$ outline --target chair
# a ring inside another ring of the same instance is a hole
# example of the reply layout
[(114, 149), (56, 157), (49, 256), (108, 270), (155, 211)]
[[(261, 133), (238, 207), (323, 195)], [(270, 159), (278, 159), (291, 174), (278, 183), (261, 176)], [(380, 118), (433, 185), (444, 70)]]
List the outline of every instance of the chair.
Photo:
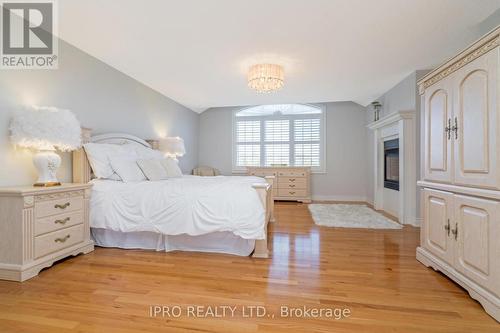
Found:
[(220, 175), (220, 171), (218, 169), (207, 166), (200, 166), (194, 169), (193, 169), (192, 173), (193, 175), (202, 176), (216, 176)]

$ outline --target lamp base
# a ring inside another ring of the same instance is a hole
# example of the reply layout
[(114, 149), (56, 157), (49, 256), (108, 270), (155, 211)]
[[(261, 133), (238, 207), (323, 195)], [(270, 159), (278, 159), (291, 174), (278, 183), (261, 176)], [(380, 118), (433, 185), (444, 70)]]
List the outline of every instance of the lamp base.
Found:
[(37, 183), (33, 184), (33, 186), (38, 187), (48, 187), (59, 186), (63, 185), (59, 182), (47, 182), (45, 183)]
[(57, 180), (56, 175), (57, 170), (61, 163), (61, 157), (53, 151), (45, 150), (39, 152), (35, 154), (33, 158), (33, 162), (38, 172), (38, 179), (34, 185), (42, 187), (57, 186), (62, 184)]

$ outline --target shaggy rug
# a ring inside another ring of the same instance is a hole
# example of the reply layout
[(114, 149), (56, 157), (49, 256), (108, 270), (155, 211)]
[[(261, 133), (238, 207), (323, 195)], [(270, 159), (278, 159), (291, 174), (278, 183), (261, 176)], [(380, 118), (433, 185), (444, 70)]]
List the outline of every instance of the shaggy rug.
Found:
[(364, 205), (340, 204), (310, 204), (308, 207), (311, 213), (313, 219), (317, 225), (332, 227), (351, 228), (387, 229), (402, 229), (401, 225), (389, 219), (372, 209)]

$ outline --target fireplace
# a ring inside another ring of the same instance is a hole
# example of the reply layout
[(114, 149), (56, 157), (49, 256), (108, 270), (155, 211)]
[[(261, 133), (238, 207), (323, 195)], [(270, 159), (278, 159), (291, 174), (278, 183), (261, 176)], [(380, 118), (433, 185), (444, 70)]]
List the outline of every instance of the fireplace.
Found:
[[(418, 225), (420, 221), (417, 208), (417, 181), (418, 167), (416, 151), (416, 140), (415, 111), (396, 111), (368, 125), (369, 129), (373, 130), (374, 158), (373, 164), (374, 168), (373, 187), (373, 205), (375, 209), (380, 210), (392, 211), (402, 224)], [(396, 138), (400, 140), (392, 140)]]
[(394, 139), (390, 140), (384, 141), (384, 187), (390, 189), (399, 191), (399, 139)]

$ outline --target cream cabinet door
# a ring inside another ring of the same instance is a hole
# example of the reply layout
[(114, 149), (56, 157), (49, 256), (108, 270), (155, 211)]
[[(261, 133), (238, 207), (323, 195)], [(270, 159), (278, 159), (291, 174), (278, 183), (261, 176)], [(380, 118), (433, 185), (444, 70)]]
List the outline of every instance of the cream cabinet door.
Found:
[(461, 273), (498, 296), (500, 296), (500, 209), (500, 202), (485, 199), (458, 195), (454, 195), (455, 214), (452, 235), (456, 240), (455, 269)]
[(423, 246), (433, 254), (449, 264), (453, 266), (454, 256), (454, 247), (455, 243), (451, 235), (451, 228), (453, 213), (453, 194), (446, 192), (428, 189), (424, 189), (424, 221), (421, 232), (423, 233)]
[(425, 154), (424, 159), (425, 163), (424, 178), (429, 181), (452, 182), (452, 139), (450, 129), (452, 118), (452, 112), (451, 77), (447, 77), (426, 89), (424, 98), (425, 132)]
[(454, 175), (455, 183), (459, 185), (484, 187), (495, 189), (500, 189), (500, 155), (497, 151), (500, 147), (500, 135), (498, 125), (498, 93), (499, 47), (483, 55), (458, 71), (455, 75), (453, 91), (454, 98), (453, 109), (454, 116), (453, 125), (457, 127), (453, 134), (454, 138)]

